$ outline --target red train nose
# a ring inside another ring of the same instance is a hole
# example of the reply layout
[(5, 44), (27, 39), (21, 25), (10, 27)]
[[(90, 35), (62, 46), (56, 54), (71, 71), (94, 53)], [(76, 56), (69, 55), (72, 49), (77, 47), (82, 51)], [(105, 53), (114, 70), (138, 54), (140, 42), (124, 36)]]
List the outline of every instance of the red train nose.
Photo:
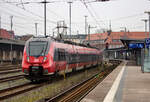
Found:
[(37, 57), (30, 56), (29, 59), (29, 63), (34, 64), (39, 64), (43, 63), (44, 59), (44, 57), (43, 56)]

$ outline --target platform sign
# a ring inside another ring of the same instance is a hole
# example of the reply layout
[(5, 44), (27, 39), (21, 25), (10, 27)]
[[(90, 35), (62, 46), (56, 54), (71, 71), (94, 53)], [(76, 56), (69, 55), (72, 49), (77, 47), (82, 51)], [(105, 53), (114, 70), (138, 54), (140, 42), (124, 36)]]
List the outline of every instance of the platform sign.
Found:
[(130, 43), (129, 46), (129, 48), (144, 48), (144, 43)]
[(150, 48), (150, 38), (146, 38), (145, 40), (146, 48)]

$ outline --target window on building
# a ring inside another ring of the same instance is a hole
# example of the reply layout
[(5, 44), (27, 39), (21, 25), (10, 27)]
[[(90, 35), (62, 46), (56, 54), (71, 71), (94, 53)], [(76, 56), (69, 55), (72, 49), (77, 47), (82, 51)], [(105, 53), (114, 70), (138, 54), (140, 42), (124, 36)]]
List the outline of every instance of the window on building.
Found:
[(116, 42), (120, 42), (120, 39), (114, 39), (111, 41)]

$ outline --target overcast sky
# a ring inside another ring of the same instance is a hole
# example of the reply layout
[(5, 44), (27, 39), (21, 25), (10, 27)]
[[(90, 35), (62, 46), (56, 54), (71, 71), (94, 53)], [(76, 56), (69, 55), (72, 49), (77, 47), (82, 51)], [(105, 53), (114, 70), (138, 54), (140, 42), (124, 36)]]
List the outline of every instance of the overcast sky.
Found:
[[(109, 27), (109, 22), (111, 21), (112, 30), (115, 31), (119, 31), (123, 29), (122, 27), (126, 27), (128, 31), (144, 31), (144, 22), (140, 20), (143, 19), (148, 18), (148, 15), (143, 12), (148, 11), (150, 11), (150, 1), (148, 0), (114, 0), (106, 2), (98, 2), (86, 3), (87, 7), (79, 0), (71, 0), (73, 1), (72, 6), (72, 34), (76, 34), (76, 33), (78, 29), (79, 33), (84, 34), (85, 33), (84, 29), (85, 27), (84, 23), (85, 17), (83, 16), (88, 15), (87, 19), (88, 23), (89, 24), (94, 27), (97, 26), (97, 28), (90, 29), (93, 34), (96, 29), (108, 29)], [(33, 2), (40, 2), (43, 0), (0, 0), (0, 13), (2, 21), (1, 26), (5, 29), (10, 30), (10, 16), (13, 16), (13, 29), (17, 35), (34, 34), (35, 34), (35, 24), (33, 23), (38, 23), (38, 34), (43, 34), (44, 29), (43, 25), (43, 4)], [(57, 21), (64, 20), (69, 28), (69, 4), (66, 2), (70, 0), (46, 0), (49, 1), (55, 1), (55, 2), (47, 4), (47, 34), (52, 34), (52, 29), (56, 27), (56, 25)], [(21, 1), (24, 2), (30, 2), (32, 3), (21, 5), (20, 6)], [(10, 2), (14, 2), (12, 3), (6, 3), (6, 1)], [(93, 1), (91, 0), (84, 0), (87, 1)]]

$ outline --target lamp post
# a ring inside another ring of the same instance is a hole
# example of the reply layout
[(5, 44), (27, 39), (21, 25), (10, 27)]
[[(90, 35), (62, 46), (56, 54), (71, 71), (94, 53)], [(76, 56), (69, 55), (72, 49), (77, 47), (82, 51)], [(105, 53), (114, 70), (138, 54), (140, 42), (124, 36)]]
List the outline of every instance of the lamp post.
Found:
[(1, 15), (0, 17), (0, 37), (1, 35)]
[[(13, 50), (12, 52), (13, 48), (12, 41), (10, 47), (11, 47), (10, 50), (11, 50), (10, 52), (11, 64), (13, 60)], [(13, 21), (13, 16), (10, 16), (10, 22), (11, 34), (13, 33), (12, 29), (13, 27), (13, 23), (12, 19)], [(14, 36), (10, 37), (13, 38), (13, 37)]]
[(46, 2), (47, 4), (46, 0), (44, 0), (43, 4), (44, 2), (44, 34), (46, 38)]
[(71, 39), (71, 6), (72, 2), (68, 2), (69, 4), (69, 21), (70, 27), (69, 31), (70, 35), (70, 41)]
[(87, 17), (89, 16), (84, 16), (85, 18), (85, 35), (87, 35)]
[(146, 12), (149, 16), (149, 39), (150, 37), (150, 11), (146, 11), (145, 14)]
[(88, 42), (90, 42), (90, 29), (92, 28), (96, 28), (96, 26), (94, 27), (90, 27), (92, 26), (88, 25)]
[(35, 23), (35, 31), (37, 37), (37, 27), (38, 23)]
[(143, 19), (141, 20), (145, 22), (145, 38), (148, 38), (147, 33), (147, 21), (149, 20), (145, 19)]

